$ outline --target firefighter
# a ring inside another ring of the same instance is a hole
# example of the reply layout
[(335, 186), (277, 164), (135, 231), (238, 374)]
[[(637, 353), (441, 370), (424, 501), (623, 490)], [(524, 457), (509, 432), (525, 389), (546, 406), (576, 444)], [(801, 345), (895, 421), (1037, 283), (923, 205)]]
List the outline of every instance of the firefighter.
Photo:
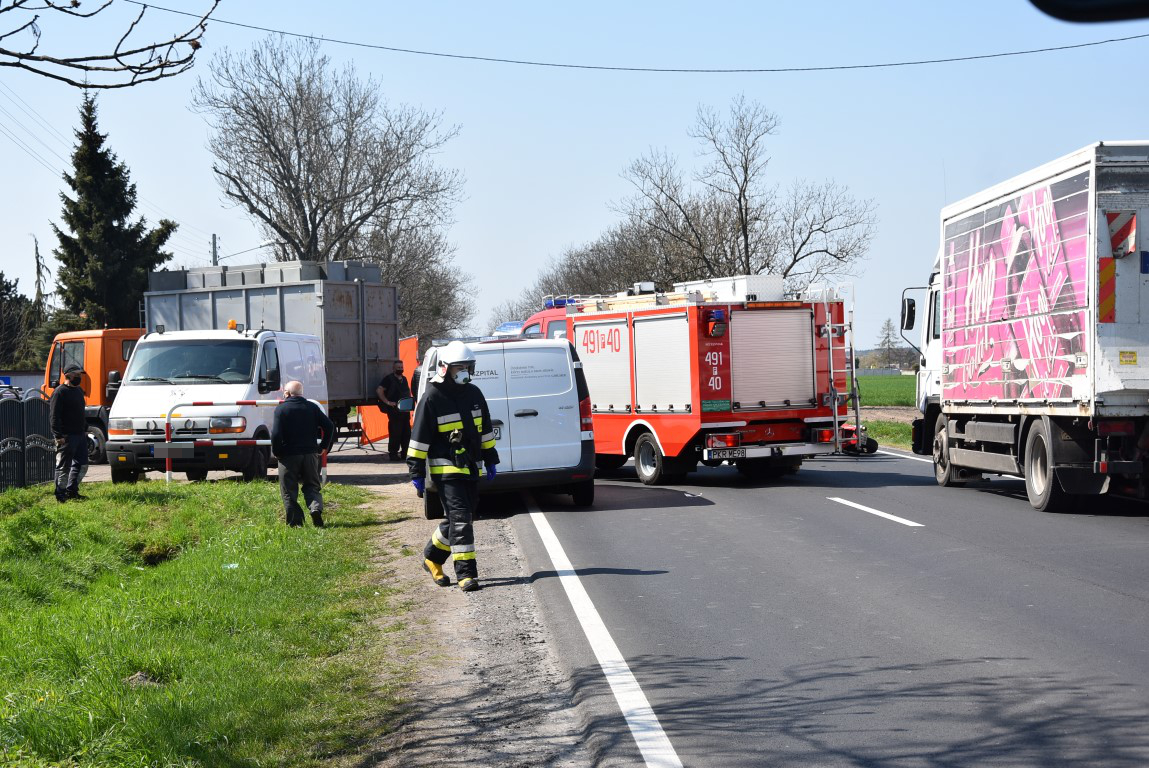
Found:
[(417, 405), (407, 459), (413, 485), (420, 494), (424, 493), (428, 474), (442, 502), (446, 517), (432, 535), (424, 550), (424, 568), (439, 586), (450, 586), (451, 580), (442, 570), (449, 554), (452, 558), (459, 587), (468, 592), (479, 588), (472, 521), (478, 502), (478, 483), (482, 467), (488, 479), (494, 478), (499, 460), (487, 402), (478, 387), (470, 383), (476, 360), (469, 347), (461, 341), (452, 341), (439, 352), (435, 375), (427, 385)]

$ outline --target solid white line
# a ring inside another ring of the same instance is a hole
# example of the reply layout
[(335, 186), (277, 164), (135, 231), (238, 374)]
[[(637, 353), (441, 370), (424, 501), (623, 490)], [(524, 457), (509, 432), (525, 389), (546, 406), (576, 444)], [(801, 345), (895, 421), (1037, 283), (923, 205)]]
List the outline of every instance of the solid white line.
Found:
[(545, 516), (525, 493), (524, 501), (585, 634), (609, 684), (647, 766), (654, 768), (681, 768), (682, 764), (675, 750), (662, 728), (656, 715), (584, 588), (557, 537)]
[(929, 463), (933, 463), (932, 458), (927, 458), (916, 456), (912, 456), (900, 453), (897, 453), (885, 450), (878, 450), (877, 453), (893, 456), (904, 459), (912, 460)]
[(833, 497), (827, 497), (829, 500), (855, 508), (899, 523), (911, 527), (925, 527), (921, 524), (859, 504), (841, 498)]

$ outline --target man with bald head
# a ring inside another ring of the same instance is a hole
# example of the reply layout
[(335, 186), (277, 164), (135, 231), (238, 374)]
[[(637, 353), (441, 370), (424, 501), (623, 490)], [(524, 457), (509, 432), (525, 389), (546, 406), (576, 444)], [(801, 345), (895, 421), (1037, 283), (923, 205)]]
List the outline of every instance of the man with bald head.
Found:
[(304, 519), (303, 511), (298, 502), (300, 484), (314, 525), (324, 527), (319, 460), (319, 452), (328, 450), (334, 441), (335, 429), (333, 423), (318, 405), (303, 396), (303, 384), (298, 381), (289, 381), (284, 387), (284, 400), (275, 409), (271, 436), (273, 453), (278, 460), (278, 473), (280, 489), (285, 508), (287, 526), (302, 527)]

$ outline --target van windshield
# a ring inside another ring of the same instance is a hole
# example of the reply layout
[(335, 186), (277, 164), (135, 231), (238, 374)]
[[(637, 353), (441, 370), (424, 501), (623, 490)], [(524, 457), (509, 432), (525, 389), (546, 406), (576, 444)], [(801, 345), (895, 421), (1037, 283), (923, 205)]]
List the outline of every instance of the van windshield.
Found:
[(253, 340), (199, 339), (182, 340), (159, 340), (138, 343), (124, 379), (125, 384), (220, 382), (225, 383), (247, 383), (251, 381), (256, 345)]

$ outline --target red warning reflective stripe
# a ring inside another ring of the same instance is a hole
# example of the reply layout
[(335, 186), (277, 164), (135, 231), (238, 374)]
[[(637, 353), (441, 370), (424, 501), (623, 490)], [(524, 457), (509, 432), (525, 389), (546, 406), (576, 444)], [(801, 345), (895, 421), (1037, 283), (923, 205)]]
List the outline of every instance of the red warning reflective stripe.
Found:
[(1136, 229), (1136, 213), (1132, 211), (1106, 212), (1110, 237), (1112, 253), (1114, 257), (1121, 257), (1135, 251)]
[(1115, 288), (1116, 258), (1099, 258), (1098, 263), (1098, 322), (1107, 323), (1115, 323)]

